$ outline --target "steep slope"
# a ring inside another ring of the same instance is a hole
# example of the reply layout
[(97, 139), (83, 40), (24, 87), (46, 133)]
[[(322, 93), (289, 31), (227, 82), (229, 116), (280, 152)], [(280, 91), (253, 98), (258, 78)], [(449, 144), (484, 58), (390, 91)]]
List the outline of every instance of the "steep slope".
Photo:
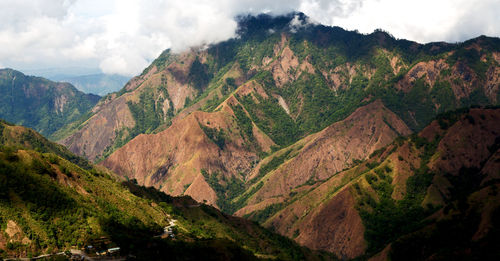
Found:
[[(323, 131), (307, 138), (288, 148), (271, 155), (255, 167), (253, 165), (259, 160), (258, 152), (251, 148), (264, 147), (265, 143), (259, 143), (257, 137), (261, 136), (269, 139), (260, 132), (258, 128), (249, 126), (250, 135), (244, 131), (244, 127), (238, 127), (239, 121), (232, 108), (239, 108), (236, 99), (231, 97), (214, 113), (194, 112), (185, 118), (174, 123), (170, 128), (157, 134), (139, 136), (118, 150), (101, 164), (124, 176), (137, 179), (139, 183), (154, 186), (172, 195), (187, 194), (199, 201), (204, 201), (220, 207), (227, 212), (232, 212), (249, 203), (252, 209), (259, 209), (253, 206), (259, 202), (286, 198), (291, 190), (306, 183), (325, 179), (369, 155), (375, 150), (384, 146), (400, 135), (407, 135), (411, 132), (401, 120), (378, 101), (361, 108), (345, 120), (334, 124)], [(274, 161), (283, 153), (294, 154), (293, 160), (269, 175), (262, 170), (269, 162)], [(262, 182), (265, 186), (260, 186), (260, 190), (249, 188), (256, 195), (247, 201), (241, 201), (237, 204), (232, 204), (231, 200), (245, 187), (244, 180), (249, 185)], [(241, 88), (235, 93), (241, 93), (249, 88)], [(219, 181), (223, 182), (224, 189), (217, 185)], [(254, 137), (252, 144), (249, 136)], [(260, 203), (260, 208), (266, 206)]]
[[(231, 180), (235, 178), (239, 181), (242, 177), (240, 173), (247, 173), (251, 170), (253, 162), (258, 161), (258, 153), (264, 150), (268, 151), (274, 143), (254, 125), (249, 120), (244, 129), (238, 124), (246, 117), (237, 100), (232, 96), (215, 112), (205, 112), (197, 111), (175, 122), (167, 129), (157, 134), (140, 135), (109, 156), (102, 164), (123, 176), (133, 179), (137, 179), (139, 183), (149, 186), (154, 186), (169, 194), (176, 195), (186, 194), (201, 202), (205, 201), (215, 206), (217, 195), (204, 178), (204, 173), (214, 173), (221, 174), (221, 178)], [(238, 92), (245, 91), (251, 84), (242, 87)]]
[[(133, 255), (139, 260), (157, 260), (169, 255), (175, 260), (191, 260), (201, 258), (211, 260), (255, 260), (259, 258), (273, 258), (301, 260), (305, 259), (316, 260), (320, 258), (330, 259), (334, 256), (310, 251), (249, 221), (239, 218), (226, 215), (209, 206), (199, 204), (188, 197), (174, 198), (153, 189), (139, 186), (133, 181), (120, 183), (115, 174), (101, 167), (85, 164), (76, 165), (66, 159), (68, 152), (62, 146), (51, 143), (40, 135), (26, 128), (7, 124), (2, 121), (0, 125), (0, 203), (0, 257), (25, 257), (94, 245), (97, 251), (118, 246), (122, 256)], [(163, 236), (163, 227), (174, 223), (175, 238)]]
[[(79, 155), (85, 155), (114, 170), (119, 175), (175, 195), (187, 195), (215, 206), (227, 213), (234, 213), (263, 223), (309, 247), (333, 252), (342, 258), (369, 257), (385, 249), (380, 255), (398, 254), (396, 249), (387, 246), (423, 228), (441, 206), (453, 205), (459, 199), (445, 197), (448, 184), (457, 185), (443, 173), (469, 166), (469, 158), (451, 163), (436, 146), (457, 132), (464, 137), (457, 140), (467, 145), (477, 141), (484, 146), (495, 144), (496, 116), (479, 120), (472, 109), (470, 117), (491, 133), (477, 140), (468, 135), (478, 130), (467, 128), (449, 131), (450, 125), (467, 123), (463, 116), (438, 121), (425, 128), (437, 114), (463, 107), (499, 104), (500, 39), (482, 36), (459, 44), (436, 43), (422, 44), (396, 39), (381, 30), (368, 35), (310, 23), (302, 13), (276, 17), (263, 15), (242, 17), (239, 23), (238, 37), (215, 45), (176, 54), (166, 51), (138, 77), (133, 79), (118, 93), (110, 95), (94, 108), (94, 113), (88, 120), (72, 126), (67, 133), (74, 131), (62, 142)], [(477, 153), (480, 158), (471, 161), (481, 172), (491, 176), (483, 180), (495, 180), (497, 173), (493, 152), (477, 147), (469, 150), (459, 149), (460, 153)], [(413, 132), (422, 134), (398, 139), (390, 146), (378, 151), (398, 137)], [(474, 197), (477, 187), (461, 193), (466, 197)], [(482, 213), (482, 206), (474, 205), (475, 209)], [(431, 133), (441, 135), (435, 141)], [(462, 214), (473, 213), (461, 209)]]
[(17, 71), (10, 69), (0, 69), (0, 117), (10, 122), (33, 128), (43, 134), (49, 136), (59, 129), (63, 126), (77, 120), (86, 115), (89, 110), (97, 103), (100, 97), (96, 95), (85, 94), (79, 91), (71, 84), (54, 82), (39, 77), (27, 76)]
[(500, 207), (497, 190), (500, 186), (498, 179), (500, 172), (497, 164), (500, 136), (500, 109), (470, 109), (442, 115), (417, 135), (399, 139), (389, 146), (376, 152), (365, 162), (335, 175), (318, 185), (308, 189), (306, 193), (296, 195), (287, 206), (265, 221), (266, 225), (306, 246), (333, 252), (343, 258), (367, 257), (385, 249), (377, 256), (385, 260), (389, 254), (392, 260), (403, 260), (452, 259), (458, 257), (496, 259), (500, 254), (493, 244), (500, 239), (497, 220)]
[[(388, 108), (393, 111), (413, 130), (420, 130), (438, 113), (473, 104), (498, 104), (499, 87), (500, 39), (482, 36), (460, 44), (432, 43), (424, 45), (404, 40), (397, 40), (385, 32), (377, 31), (369, 35), (363, 35), (336, 27), (329, 27), (309, 23), (304, 14), (291, 14), (285, 16), (273, 17), (265, 15), (241, 17), (238, 31), (239, 37), (204, 48), (191, 50), (178, 55), (166, 50), (139, 76), (130, 81), (119, 93), (111, 95), (94, 109), (94, 116), (62, 133), (68, 137), (61, 141), (77, 154), (86, 156), (92, 160), (103, 159), (141, 133), (154, 133), (162, 130), (196, 110), (213, 111), (230, 96), (235, 89), (250, 81), (256, 81), (264, 90), (251, 98), (245, 95), (237, 98), (255, 124), (280, 147), (287, 146), (348, 116), (359, 107), (379, 98)], [(291, 20), (301, 23), (299, 27), (292, 25)]]
[[(191, 90), (187, 66), (217, 71), (215, 78), (205, 78), (206, 87), (193, 92), (195, 98), (188, 107), (173, 116), (172, 125), (156, 128), (157, 134), (137, 137), (113, 153), (102, 163), (120, 175), (135, 178), (142, 184), (151, 185), (174, 195), (188, 194), (200, 201), (204, 200), (230, 213), (239, 210), (238, 215), (246, 215), (259, 209), (271, 214), (285, 205), (290, 193), (297, 193), (317, 182), (328, 178), (359, 160), (365, 159), (371, 152), (386, 145), (399, 135), (409, 135), (410, 129), (419, 130), (437, 113), (473, 103), (486, 104), (496, 103), (494, 95), (486, 96), (483, 84), (499, 66), (497, 58), (498, 39), (481, 37), (460, 45), (437, 43), (423, 45), (395, 40), (381, 31), (365, 36), (335, 28), (307, 24), (299, 31), (290, 31), (289, 16), (274, 18), (264, 16), (244, 18), (240, 24), (241, 38), (228, 41), (200, 51), (192, 51), (178, 55), (166, 52), (145, 71), (153, 75), (177, 72), (177, 79), (184, 79), (188, 84), (185, 90)], [(90, 135), (108, 130), (84, 131), (88, 128), (102, 128), (89, 123), (71, 137), (86, 133), (86, 144), (96, 142)], [(363, 49), (354, 49), (338, 38), (359, 43)], [(70, 142), (70, 149), (78, 151), (80, 142)], [(492, 81), (490, 87), (498, 94), (498, 82)], [(334, 124), (344, 119), (350, 126), (341, 128), (342, 124)], [(151, 111), (144, 110), (141, 117), (151, 116)], [(316, 140), (313, 150), (305, 145)], [(276, 29), (279, 33), (270, 33), (263, 28)], [(105, 134), (105, 141), (113, 141)], [(141, 129), (151, 128), (146, 123)], [(172, 68), (185, 68), (179, 72)]]
[[(92, 160), (101, 159), (123, 145), (136, 136), (143, 133), (150, 133), (163, 126), (171, 124), (172, 118), (190, 104), (196, 95), (201, 95), (201, 91), (207, 87), (208, 76), (207, 66), (199, 61), (207, 61), (203, 53), (186, 53), (179, 55), (175, 55), (166, 50), (157, 60), (140, 75), (130, 80), (121, 91), (107, 96), (92, 110), (93, 114), (86, 120), (65, 128), (60, 132), (60, 136), (64, 136), (70, 133), (74, 133), (62, 140), (62, 143), (78, 155), (84, 155)], [(220, 76), (219, 81), (223, 80)]]
[(396, 137), (409, 135), (411, 132), (404, 122), (388, 109), (379, 100), (360, 108), (344, 120), (333, 124), (318, 133), (311, 135), (291, 146), (275, 153), (262, 161), (252, 172), (250, 176), (250, 183), (263, 184), (256, 187), (251, 187), (239, 198), (247, 198), (246, 202), (240, 200), (239, 205), (243, 203), (245, 207), (236, 212), (237, 215), (245, 215), (265, 208), (282, 207), (289, 200), (290, 196), (302, 192), (312, 185), (328, 179), (333, 175), (367, 158), (370, 154), (392, 142)]

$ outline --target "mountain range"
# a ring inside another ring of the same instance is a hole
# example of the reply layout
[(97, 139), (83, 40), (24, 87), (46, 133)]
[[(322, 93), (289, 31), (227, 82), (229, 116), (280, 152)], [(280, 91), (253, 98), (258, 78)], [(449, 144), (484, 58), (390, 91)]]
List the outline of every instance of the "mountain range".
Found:
[[(500, 185), (500, 38), (483, 36), (455, 44), (441, 42), (424, 44), (398, 39), (381, 30), (366, 35), (353, 31), (313, 23), (301, 12), (281, 16), (260, 15), (238, 17), (238, 37), (205, 47), (195, 48), (179, 53), (166, 50), (139, 75), (131, 79), (121, 90), (107, 95), (72, 114), (78, 115), (51, 129), (27, 124), (71, 150), (46, 141), (49, 152), (18, 142), (25, 148), (3, 152), (5, 165), (14, 168), (27, 164), (19, 151), (30, 150), (28, 159), (45, 157), (43, 153), (52, 153), (81, 172), (65, 175), (88, 177), (71, 183), (72, 195), (80, 194), (81, 208), (104, 208), (102, 213), (84, 214), (109, 217), (112, 211), (95, 204), (115, 194), (129, 199), (111, 204), (110, 208), (157, 227), (165, 225), (165, 221), (150, 221), (136, 213), (156, 213), (160, 201), (182, 207), (181, 216), (193, 206), (212, 218), (199, 224), (188, 217), (183, 227), (190, 233), (183, 240), (190, 242), (209, 237), (208, 249), (215, 244), (234, 255), (262, 258), (298, 259), (335, 258), (342, 259), (403, 260), (498, 259), (500, 255), (494, 244), (500, 237), (498, 225), (500, 209), (497, 191)], [(131, 222), (147, 230), (140, 222), (120, 218), (112, 227), (128, 226)], [(78, 185), (86, 191), (99, 191), (107, 186), (118, 189), (89, 196), (79, 190)], [(33, 176), (42, 174), (32, 163), (26, 172)], [(149, 200), (150, 205), (130, 205), (133, 199)], [(247, 220), (251, 220), (286, 237), (281, 237)], [(125, 247), (132, 241), (120, 241), (124, 234), (114, 238)], [(206, 232), (208, 226), (221, 227), (220, 231)], [(37, 231), (28, 224), (19, 230)], [(61, 181), (58, 171), (51, 182)], [(101, 223), (100, 231), (112, 237)], [(11, 135), (3, 140), (12, 140), (20, 135)], [(56, 248), (72, 244), (65, 241)], [(76, 242), (88, 242), (87, 237)], [(213, 243), (223, 238), (225, 243)], [(140, 254), (146, 256), (156, 250)]]
[[(374, 253), (409, 231), (399, 232), (375, 247), (368, 238), (367, 221), (362, 214), (376, 207), (359, 208), (358, 195), (352, 195), (349, 181), (360, 176), (359, 171), (351, 170), (349, 178), (343, 178), (347, 169), (357, 169), (374, 153), (391, 144), (395, 138), (421, 132), (437, 115), (472, 105), (482, 106), (499, 104), (500, 39), (482, 36), (459, 44), (437, 43), (422, 44), (394, 38), (386, 32), (378, 31), (368, 35), (310, 23), (303, 14), (272, 17), (267, 15), (242, 17), (239, 24), (239, 37), (202, 49), (194, 49), (178, 54), (166, 51), (138, 76), (133, 79), (118, 93), (105, 97), (96, 107), (93, 114), (70, 135), (61, 141), (72, 151), (96, 161), (122, 176), (173, 195), (189, 195), (198, 201), (213, 205), (226, 212), (253, 219), (312, 248), (330, 251), (348, 259)], [(359, 183), (361, 195), (371, 195), (377, 204), (377, 189), (395, 190), (392, 204), (396, 204), (406, 196), (406, 182), (422, 168), (432, 169), (418, 152), (414, 164), (406, 167), (402, 178), (393, 172), (394, 166), (388, 165), (386, 187), (373, 189), (370, 193), (364, 191)], [(334, 198), (327, 212), (329, 216), (351, 215), (344, 227), (328, 232), (315, 227), (312, 215), (321, 215), (320, 202), (340, 192), (340, 198)], [(321, 195), (313, 207), (305, 207), (314, 193)], [(497, 120), (490, 129), (496, 136), (500, 127)], [(432, 184), (428, 179), (420, 190), (426, 191)], [(303, 212), (290, 211), (296, 203)], [(291, 27), (291, 21), (298, 19), (300, 26)], [(421, 222), (428, 213), (424, 211), (416, 222)], [(329, 184), (339, 180), (336, 189)], [(481, 161), (488, 161), (489, 153)], [(475, 165), (479, 172), (483, 165)], [(443, 207), (444, 201), (434, 205)], [(423, 204), (417, 200), (411, 204)]]

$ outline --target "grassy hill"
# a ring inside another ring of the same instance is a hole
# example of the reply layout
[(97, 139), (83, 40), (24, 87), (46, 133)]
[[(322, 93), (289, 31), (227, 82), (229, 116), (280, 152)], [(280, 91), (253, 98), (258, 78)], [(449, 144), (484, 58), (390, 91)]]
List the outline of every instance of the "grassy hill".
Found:
[[(23, 127), (12, 125), (2, 121), (0, 127), (0, 253), (2, 257), (16, 256), (20, 257), (35, 256), (44, 253), (52, 253), (72, 248), (79, 248), (99, 242), (107, 242), (103, 247), (120, 246), (122, 255), (132, 255), (141, 260), (149, 260), (167, 256), (180, 260), (203, 258), (209, 260), (232, 259), (253, 260), (258, 258), (307, 259), (318, 259), (320, 254), (301, 247), (292, 241), (269, 231), (252, 222), (239, 218), (226, 215), (211, 207), (197, 203), (188, 197), (177, 198), (168, 196), (151, 188), (142, 187), (131, 181), (123, 182), (113, 173), (101, 167), (91, 165), (87, 161), (73, 155), (61, 146), (50, 142), (32, 130)], [(163, 233), (163, 227), (169, 225), (175, 219), (174, 238), (155, 237)]]

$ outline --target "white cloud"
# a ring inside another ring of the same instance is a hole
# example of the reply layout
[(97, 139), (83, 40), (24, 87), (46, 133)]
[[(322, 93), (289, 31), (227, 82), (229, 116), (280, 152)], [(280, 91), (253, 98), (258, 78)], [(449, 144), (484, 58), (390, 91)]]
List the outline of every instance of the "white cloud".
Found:
[(303, 29), (307, 28), (308, 26), (316, 24), (317, 23), (310, 18), (308, 17), (307, 16), (305, 20), (300, 19), (300, 17), (299, 15), (295, 15), (292, 20), (291, 20), (289, 25), (290, 29), (290, 32), (295, 33), (300, 30)]
[(491, 36), (500, 36), (500, 0), (422, 0), (418, 1), (402, 0), (340, 0), (341, 8), (327, 0), (305, 0), (299, 9), (321, 23), (340, 26), (347, 29), (359, 31), (363, 33), (370, 33), (379, 28), (388, 31), (396, 37), (424, 43), (434, 41), (447, 41), (452, 42), (463, 41), (483, 34)]
[[(323, 24), (340, 26), (352, 30), (356, 29), (364, 33), (369, 33), (378, 27), (388, 31), (398, 38), (404, 38), (421, 42), (438, 41), (461, 41), (483, 34), (494, 36), (500, 36), (500, 0), (423, 0), (419, 1), (397, 0), (242, 0), (151, 0), (147, 1), (133, 0), (0, 0), (0, 64), (23, 70), (31, 68), (79, 66), (98, 67), (104, 72), (131, 75), (139, 74), (161, 51), (167, 48), (179, 51), (190, 47), (213, 43), (234, 37), (236, 26), (235, 16), (242, 13), (255, 13), (267, 12), (278, 14), (286, 13), (294, 10), (303, 12), (313, 20)], [(296, 24), (291, 30), (296, 30), (303, 24)]]

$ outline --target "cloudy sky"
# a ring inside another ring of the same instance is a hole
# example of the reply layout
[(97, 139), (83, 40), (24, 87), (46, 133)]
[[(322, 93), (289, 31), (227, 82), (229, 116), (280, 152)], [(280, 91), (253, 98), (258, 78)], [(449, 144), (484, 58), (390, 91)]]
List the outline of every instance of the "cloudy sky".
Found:
[(140, 73), (163, 49), (170, 48), (179, 52), (191, 46), (213, 43), (234, 37), (236, 26), (234, 18), (238, 14), (267, 12), (279, 14), (300, 10), (317, 22), (328, 25), (336, 25), (351, 30), (356, 29), (363, 33), (369, 33), (378, 28), (388, 31), (397, 38), (403, 38), (420, 42), (441, 41), (458, 42), (481, 35), (500, 36), (500, 1), (496, 0), (294, 0), (71, 0), (0, 0), (0, 67), (10, 67), (21, 71), (45, 68), (59, 68), (80, 67), (97, 68), (106, 73), (115, 73), (130, 76)]

